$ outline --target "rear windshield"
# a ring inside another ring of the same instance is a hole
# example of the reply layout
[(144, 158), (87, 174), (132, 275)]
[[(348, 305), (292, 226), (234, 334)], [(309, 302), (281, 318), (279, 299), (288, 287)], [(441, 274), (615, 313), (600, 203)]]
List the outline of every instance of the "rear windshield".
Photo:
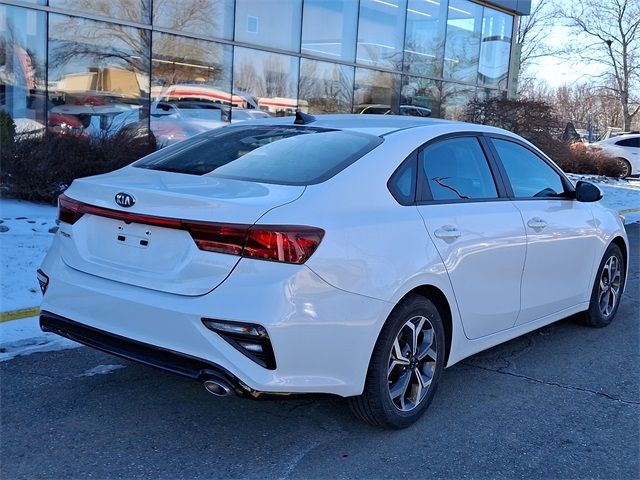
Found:
[(292, 185), (307, 185), (322, 182), (333, 176), (381, 143), (382, 139), (376, 136), (355, 132), (317, 128), (289, 126), (230, 126), (211, 131), (159, 151), (135, 163), (134, 167), (197, 175), (204, 175), (259, 182)]

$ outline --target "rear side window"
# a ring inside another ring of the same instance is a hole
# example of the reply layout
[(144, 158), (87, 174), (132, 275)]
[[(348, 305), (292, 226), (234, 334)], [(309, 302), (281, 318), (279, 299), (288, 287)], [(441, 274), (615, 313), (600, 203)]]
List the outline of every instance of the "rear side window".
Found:
[(489, 199), (498, 197), (496, 186), (491, 171), (484, 153), (476, 137), (462, 137), (445, 140), (430, 145), (421, 152), (419, 162), (423, 169), (433, 201), (439, 201), (469, 199)]
[(414, 203), (415, 197), (416, 171), (417, 162), (415, 152), (401, 165), (391, 177), (388, 182), (388, 187), (391, 193), (398, 202), (403, 205), (409, 205)]
[(135, 167), (197, 175), (205, 175), (251, 181), (289, 185), (307, 185), (321, 182), (333, 176), (381, 143), (382, 139), (376, 136), (353, 132), (316, 128), (289, 126), (237, 126), (222, 128), (200, 135), (157, 152), (135, 163)]
[(501, 160), (516, 198), (561, 197), (565, 195), (565, 189), (560, 175), (547, 163), (527, 148), (510, 141), (495, 139), (491, 140)]
[(640, 148), (640, 137), (636, 137), (638, 138), (629, 138), (617, 141), (615, 144), (618, 146), (626, 147), (639, 148)]

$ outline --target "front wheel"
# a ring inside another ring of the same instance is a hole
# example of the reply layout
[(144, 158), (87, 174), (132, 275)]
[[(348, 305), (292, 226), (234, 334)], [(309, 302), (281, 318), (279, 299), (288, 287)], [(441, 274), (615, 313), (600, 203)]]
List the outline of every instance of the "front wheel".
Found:
[(444, 365), (445, 339), (441, 315), (433, 302), (422, 296), (413, 294), (404, 299), (392, 312), (381, 332), (373, 352), (364, 388), (363, 394), (349, 399), (351, 408), (356, 416), (370, 424), (394, 428), (404, 428), (415, 422), (424, 412), (433, 398), (440, 375)]
[(589, 308), (584, 314), (584, 323), (593, 327), (603, 327), (609, 325), (615, 316), (617, 312), (624, 287), (625, 273), (625, 266), (624, 258), (620, 249), (617, 245), (611, 244), (607, 249), (600, 264), (591, 296)]

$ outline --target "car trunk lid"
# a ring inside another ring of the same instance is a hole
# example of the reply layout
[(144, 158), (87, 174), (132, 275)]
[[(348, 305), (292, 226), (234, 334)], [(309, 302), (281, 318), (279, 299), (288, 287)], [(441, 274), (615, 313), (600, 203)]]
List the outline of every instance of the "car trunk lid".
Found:
[[(77, 180), (65, 193), (69, 198), (90, 206), (74, 224), (61, 223), (62, 260), (70, 267), (89, 274), (127, 284), (169, 293), (185, 295), (203, 295), (214, 289), (225, 280), (240, 259), (238, 255), (201, 250), (183, 221), (250, 226), (269, 210), (297, 199), (305, 191), (303, 186), (276, 185), (204, 176), (198, 176), (128, 167), (109, 174)], [(128, 207), (116, 204), (116, 196)]]

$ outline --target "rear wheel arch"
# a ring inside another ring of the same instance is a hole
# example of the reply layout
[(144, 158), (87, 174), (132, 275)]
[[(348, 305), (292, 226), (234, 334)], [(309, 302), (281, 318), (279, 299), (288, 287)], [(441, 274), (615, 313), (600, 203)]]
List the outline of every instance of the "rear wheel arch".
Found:
[[(628, 249), (627, 244), (622, 236), (617, 236), (609, 243), (617, 245), (620, 249), (623, 257), (625, 272), (628, 272)], [(626, 285), (626, 280), (623, 285), (623, 292)]]
[(620, 249), (622, 253), (624, 261), (625, 261), (625, 266), (628, 262), (628, 254), (627, 245), (622, 236), (617, 236), (610, 242), (617, 245)]
[(445, 294), (436, 286), (425, 284), (414, 288), (408, 292), (396, 303), (399, 304), (407, 297), (416, 294), (427, 298), (433, 302), (441, 315), (445, 334), (445, 353), (444, 364), (446, 368), (448, 362), (452, 340), (452, 329), (453, 331), (451, 308), (450, 304)]

